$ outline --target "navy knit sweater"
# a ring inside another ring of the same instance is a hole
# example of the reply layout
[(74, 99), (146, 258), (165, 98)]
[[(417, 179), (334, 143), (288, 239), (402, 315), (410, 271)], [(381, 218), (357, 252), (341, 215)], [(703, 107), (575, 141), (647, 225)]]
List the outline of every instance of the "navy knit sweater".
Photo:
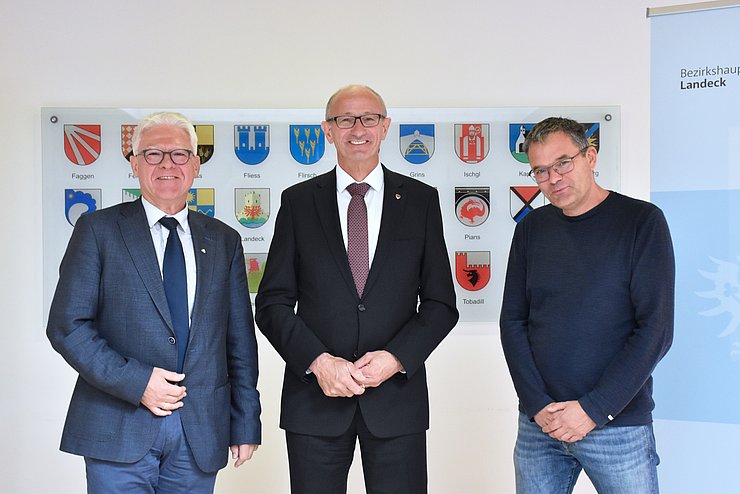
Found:
[(611, 192), (604, 201), (583, 215), (572, 217), (565, 216), (560, 209), (550, 205), (536, 209), (517, 225), (512, 242), (506, 277), (500, 324), (502, 345), (520, 403), (520, 410), (531, 418), (551, 402), (577, 400), (597, 425), (640, 425), (652, 422), (652, 371), (672, 342), (674, 314), (674, 256), (669, 232), (663, 213), (652, 204)]

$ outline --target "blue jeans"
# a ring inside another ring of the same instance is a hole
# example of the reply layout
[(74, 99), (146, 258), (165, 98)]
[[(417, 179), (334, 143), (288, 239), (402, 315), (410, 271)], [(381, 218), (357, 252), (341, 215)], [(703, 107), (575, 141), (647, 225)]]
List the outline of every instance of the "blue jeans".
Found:
[(583, 439), (574, 443), (562, 442), (551, 438), (536, 424), (520, 413), (518, 435), (514, 452), (514, 459), (516, 479), (516, 493), (521, 494), (563, 494), (572, 492), (579, 474), (583, 468), (599, 494), (658, 494), (657, 467), (659, 460), (656, 450), (652, 424), (638, 426), (608, 427), (593, 430)]
[(161, 418), (160, 431), (149, 452), (141, 459), (133, 463), (121, 463), (85, 457), (88, 494), (151, 494), (212, 493), (214, 488), (216, 472), (206, 473), (199, 469), (187, 443), (181, 422), (179, 410), (175, 410), (170, 416)]

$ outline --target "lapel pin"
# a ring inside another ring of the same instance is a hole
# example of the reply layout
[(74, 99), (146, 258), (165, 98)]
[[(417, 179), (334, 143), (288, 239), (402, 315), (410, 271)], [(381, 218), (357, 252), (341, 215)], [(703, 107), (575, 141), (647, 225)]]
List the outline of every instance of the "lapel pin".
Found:
[(400, 200), (401, 196), (401, 195), (397, 193), (395, 196), (396, 200)]
[(204, 255), (206, 253), (206, 249), (202, 248), (204, 249), (201, 249), (201, 251)]

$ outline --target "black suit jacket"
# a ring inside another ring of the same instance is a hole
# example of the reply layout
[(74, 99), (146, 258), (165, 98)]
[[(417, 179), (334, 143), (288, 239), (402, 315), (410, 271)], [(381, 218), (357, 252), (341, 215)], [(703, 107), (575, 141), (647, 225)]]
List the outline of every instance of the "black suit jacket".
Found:
[[(142, 203), (138, 200), (83, 215), (77, 222), (60, 268), (60, 277), (50, 311), (47, 334), (53, 346), (79, 374), (68, 412), (60, 449), (70, 453), (119, 462), (136, 462), (148, 452), (159, 431), (161, 419), (139, 403), (154, 367), (175, 371), (178, 358), (172, 323), (149, 227)], [(260, 442), (260, 404), (257, 389), (257, 354), (242, 246), (238, 233), (222, 222), (191, 211), (188, 217), (196, 257), (197, 283), (184, 369), (187, 392), (180, 413), (186, 436), (198, 466), (205, 471), (216, 471), (227, 464), (229, 444), (254, 444)]]
[[(281, 427), (292, 432), (314, 435), (336, 436), (346, 431), (359, 405), (370, 432), (379, 437), (392, 437), (426, 430), (429, 424), (427, 390), (424, 361), (454, 326), (458, 317), (449, 259), (444, 240), (438, 195), (434, 188), (384, 168), (384, 193), (381, 225), (376, 250), (362, 299), (358, 297), (350, 269), (341, 231), (336, 195), (336, 169), (283, 191), (265, 272), (256, 300), (256, 318), (258, 326), (286, 362), (282, 396)], [(313, 360), (324, 351), (353, 362), (367, 352), (385, 349), (398, 358), (405, 370), (376, 388), (368, 388), (362, 396), (350, 398), (333, 398), (325, 396), (313, 376), (305, 373)]]

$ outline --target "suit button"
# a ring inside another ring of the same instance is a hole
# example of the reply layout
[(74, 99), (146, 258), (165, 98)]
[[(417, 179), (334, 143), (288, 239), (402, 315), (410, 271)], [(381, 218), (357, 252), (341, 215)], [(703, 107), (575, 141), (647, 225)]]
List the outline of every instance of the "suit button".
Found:
[(366, 309), (364, 305), (365, 304), (360, 304), (358, 305), (358, 309), (360, 312), (364, 312)]
[(171, 345), (175, 345), (176, 343), (176, 339), (174, 337), (170, 336), (168, 339), (168, 341)]
[(353, 353), (353, 358), (358, 358), (358, 352), (356, 351), (354, 352)]

